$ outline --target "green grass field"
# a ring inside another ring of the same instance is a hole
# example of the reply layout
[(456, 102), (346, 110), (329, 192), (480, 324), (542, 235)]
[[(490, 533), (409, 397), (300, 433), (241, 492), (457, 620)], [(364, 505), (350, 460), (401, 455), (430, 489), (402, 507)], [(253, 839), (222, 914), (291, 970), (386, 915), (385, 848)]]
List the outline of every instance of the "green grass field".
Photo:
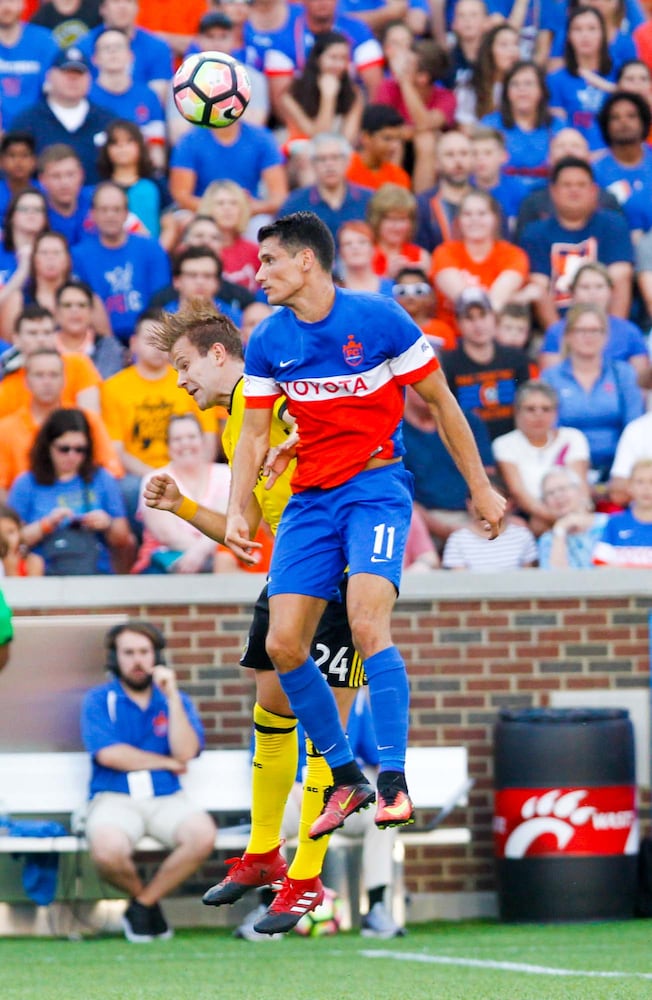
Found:
[(407, 937), (386, 942), (364, 940), (355, 931), (321, 939), (304, 939), (292, 934), (281, 941), (254, 944), (232, 938), (228, 931), (180, 931), (172, 941), (132, 946), (118, 936), (75, 941), (44, 939), (6, 939), (0, 942), (0, 979), (2, 1000), (200, 1000), (648, 1000), (652, 995), (652, 922), (642, 920), (599, 924), (507, 926), (492, 922), (429, 923), (411, 927)]

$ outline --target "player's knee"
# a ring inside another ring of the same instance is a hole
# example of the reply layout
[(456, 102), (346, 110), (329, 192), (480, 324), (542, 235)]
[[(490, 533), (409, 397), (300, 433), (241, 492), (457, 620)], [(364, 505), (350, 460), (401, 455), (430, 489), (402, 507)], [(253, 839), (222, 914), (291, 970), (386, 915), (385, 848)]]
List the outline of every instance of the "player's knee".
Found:
[(299, 666), (307, 659), (308, 651), (296, 636), (281, 629), (268, 632), (266, 643), (266, 652), (277, 669), (282, 672)]
[(377, 622), (366, 616), (362, 616), (350, 622), (354, 645), (364, 661), (368, 658), (391, 644), (391, 638), (388, 631), (379, 627)]

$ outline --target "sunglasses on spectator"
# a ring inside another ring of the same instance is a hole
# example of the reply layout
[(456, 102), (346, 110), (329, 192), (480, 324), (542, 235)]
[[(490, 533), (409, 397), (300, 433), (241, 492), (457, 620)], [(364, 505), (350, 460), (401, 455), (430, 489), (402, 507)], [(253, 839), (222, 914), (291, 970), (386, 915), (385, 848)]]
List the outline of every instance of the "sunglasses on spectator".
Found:
[(432, 290), (431, 286), (423, 281), (415, 284), (395, 284), (392, 289), (393, 297), (405, 297), (409, 296), (420, 297), (424, 297), (431, 294)]
[(88, 446), (80, 446), (66, 445), (54, 444), (53, 446), (57, 452), (64, 454), (68, 454), (72, 452), (82, 455), (88, 454), (89, 449)]

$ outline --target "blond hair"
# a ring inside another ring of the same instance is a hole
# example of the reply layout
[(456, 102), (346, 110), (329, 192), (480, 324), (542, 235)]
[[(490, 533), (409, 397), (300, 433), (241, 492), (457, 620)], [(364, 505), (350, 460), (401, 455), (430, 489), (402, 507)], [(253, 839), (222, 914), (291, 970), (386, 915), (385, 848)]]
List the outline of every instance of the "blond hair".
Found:
[(367, 205), (367, 220), (374, 233), (375, 238), (378, 239), (380, 225), (387, 214), (391, 212), (403, 212), (409, 217), (413, 231), (416, 223), (417, 211), (417, 201), (415, 196), (405, 188), (396, 184), (388, 183), (382, 185), (374, 194)]
[(199, 202), (196, 213), (198, 215), (207, 215), (214, 219), (218, 225), (214, 212), (214, 206), (216, 197), (221, 191), (225, 191), (235, 196), (239, 203), (240, 209), (237, 225), (238, 232), (242, 235), (246, 230), (251, 217), (251, 211), (248, 196), (243, 188), (235, 182), (230, 180), (216, 180), (209, 184)]

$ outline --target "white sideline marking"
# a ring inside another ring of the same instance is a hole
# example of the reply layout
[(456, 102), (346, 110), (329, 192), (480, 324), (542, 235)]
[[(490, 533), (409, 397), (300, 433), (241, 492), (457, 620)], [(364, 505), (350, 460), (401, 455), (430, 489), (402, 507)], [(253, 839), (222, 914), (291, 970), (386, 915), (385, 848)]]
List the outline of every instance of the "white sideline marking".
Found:
[(371, 950), (364, 950), (359, 953), (367, 958), (389, 958), (397, 960), (446, 965), (480, 968), (540, 975), (566, 977), (572, 976), (579, 977), (616, 979), (631, 978), (647, 980), (652, 980), (652, 973), (645, 973), (617, 971), (577, 970), (542, 966), (524, 963), (490, 960), (482, 960), (450, 956), (429, 956), (417, 953), (403, 953), (395, 951)]

